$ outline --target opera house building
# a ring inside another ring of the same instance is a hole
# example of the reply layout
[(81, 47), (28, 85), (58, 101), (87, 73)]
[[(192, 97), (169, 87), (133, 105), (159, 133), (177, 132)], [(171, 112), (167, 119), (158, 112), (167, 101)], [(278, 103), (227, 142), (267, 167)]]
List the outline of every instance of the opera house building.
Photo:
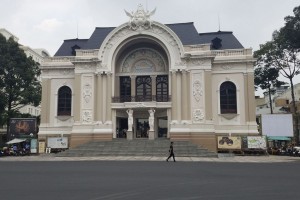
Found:
[(206, 33), (198, 33), (193, 23), (185, 23), (163, 24), (151, 19), (155, 11), (147, 12), (140, 5), (135, 12), (126, 12), (130, 20), (117, 27), (97, 27), (88, 39), (66, 39), (53, 57), (46, 58), (41, 66), (42, 74), (42, 101), (41, 122), (38, 137), (39, 141), (46, 141), (48, 137), (57, 137), (62, 135), (68, 138), (70, 148), (95, 140), (104, 140), (108, 141), (118, 138), (133, 140), (145, 139), (154, 140), (164, 138), (174, 141), (189, 141), (215, 151), (217, 146), (216, 136), (226, 135), (258, 135), (255, 118), (254, 75), (252, 49), (244, 48), (232, 33), (221, 31)]

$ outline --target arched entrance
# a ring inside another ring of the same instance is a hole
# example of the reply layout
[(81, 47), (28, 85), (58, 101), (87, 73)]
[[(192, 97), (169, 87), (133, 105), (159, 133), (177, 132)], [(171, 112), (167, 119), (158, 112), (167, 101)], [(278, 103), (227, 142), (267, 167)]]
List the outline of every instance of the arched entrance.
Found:
[[(145, 138), (154, 139), (160, 137), (167, 137), (168, 133), (168, 114), (171, 106), (169, 90), (169, 64), (168, 57), (164, 49), (156, 42), (148, 38), (139, 38), (136, 40), (132, 40), (121, 47), (117, 54), (115, 64), (115, 72), (114, 81), (115, 79), (114, 94), (112, 107), (115, 111), (116, 123), (116, 128), (117, 132), (116, 137), (125, 135), (122, 133), (126, 132), (127, 139), (131, 137), (132, 139), (139, 138)], [(124, 125), (126, 118), (128, 123), (129, 123), (127, 111), (131, 109), (132, 117), (132, 130), (129, 130), (131, 125)], [(120, 134), (120, 130), (128, 128), (127, 132), (125, 130)]]

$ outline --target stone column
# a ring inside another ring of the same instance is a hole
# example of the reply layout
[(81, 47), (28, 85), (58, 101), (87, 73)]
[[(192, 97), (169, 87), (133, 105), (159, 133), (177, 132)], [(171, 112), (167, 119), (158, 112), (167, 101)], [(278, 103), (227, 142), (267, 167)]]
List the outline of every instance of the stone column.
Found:
[(191, 75), (190, 71), (187, 71), (187, 75), (186, 73), (187, 77), (187, 120), (191, 120), (191, 89), (192, 91), (191, 82)]
[(176, 84), (177, 86), (176, 81), (176, 71), (171, 71), (171, 95), (172, 103), (171, 118), (171, 122), (177, 120), (177, 93)]
[(106, 101), (107, 91), (107, 76), (108, 75), (104, 74), (102, 76), (102, 102), (103, 100), (102, 107), (102, 121), (105, 122), (106, 120), (106, 115), (107, 105)]
[(136, 76), (132, 75), (130, 76), (131, 80), (131, 96), (134, 97), (136, 96)]
[(182, 93), (181, 97), (182, 105), (182, 120), (188, 120), (188, 100), (187, 102), (188, 98), (188, 94), (187, 79), (187, 72), (188, 71), (184, 70), (182, 72)]
[(107, 73), (107, 90), (106, 94), (107, 92), (106, 105), (106, 119), (109, 123), (110, 122), (112, 121), (111, 116), (111, 107), (112, 91), (112, 73)]
[(152, 86), (152, 100), (154, 100), (153, 97), (156, 96), (156, 78), (157, 76), (156, 75), (152, 75), (151, 78), (152, 84), (151, 82)]
[(181, 121), (182, 105), (181, 97), (182, 95), (182, 84), (181, 86), (182, 73), (178, 71), (176, 75), (177, 87), (177, 113), (176, 117), (179, 123)]
[(102, 76), (99, 72), (97, 75), (97, 84), (96, 89), (97, 87), (96, 105), (96, 121), (98, 121), (102, 123), (102, 111), (103, 107), (102, 102)]

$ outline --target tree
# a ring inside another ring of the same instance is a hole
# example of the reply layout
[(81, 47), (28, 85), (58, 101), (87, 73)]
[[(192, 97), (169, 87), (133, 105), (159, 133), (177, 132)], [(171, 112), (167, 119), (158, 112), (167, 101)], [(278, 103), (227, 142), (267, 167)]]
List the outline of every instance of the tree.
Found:
[(0, 113), (2, 125), (6, 122), (9, 127), (9, 119), (19, 115), (19, 110), (22, 106), (30, 104), (37, 106), (40, 104), (41, 98), (41, 85), (37, 78), (40, 74), (39, 64), (32, 59), (31, 57), (27, 57), (23, 50), (19, 49), (19, 44), (10, 37), (7, 41), (4, 36), (0, 34)]
[(279, 70), (273, 67), (267, 67), (259, 65), (259, 63), (258, 62), (256, 69), (255, 67), (254, 76), (255, 76), (254, 80), (255, 86), (259, 87), (264, 90), (267, 90), (269, 96), (270, 110), (272, 115), (273, 113), (273, 109), (271, 96), (276, 90), (273, 88), (271, 87), (278, 87), (285, 83), (285, 82), (280, 81), (278, 80), (279, 74)]
[[(287, 16), (285, 19), (285, 26), (278, 31), (274, 31), (272, 36), (272, 40), (260, 45), (260, 49), (254, 53), (258, 63), (267, 67), (273, 67), (277, 69), (281, 74), (281, 75), (289, 80), (291, 88), (291, 92), (293, 113), (295, 116), (297, 111), (296, 106), (296, 102), (294, 93), (294, 89), (293, 78), (300, 73), (300, 68), (300, 32), (300, 6), (293, 9), (295, 16)], [(295, 121), (296, 127), (294, 134), (294, 138), (297, 145), (299, 141), (298, 124), (298, 120)]]

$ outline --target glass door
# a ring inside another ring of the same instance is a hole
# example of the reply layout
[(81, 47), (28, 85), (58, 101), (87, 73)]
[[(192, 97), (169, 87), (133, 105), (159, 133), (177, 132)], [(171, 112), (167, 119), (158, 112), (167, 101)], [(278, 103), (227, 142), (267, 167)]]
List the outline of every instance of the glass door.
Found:
[(136, 119), (136, 138), (148, 138), (148, 134), (150, 127), (149, 128), (149, 123), (148, 119), (144, 119), (138, 118), (140, 119)]

